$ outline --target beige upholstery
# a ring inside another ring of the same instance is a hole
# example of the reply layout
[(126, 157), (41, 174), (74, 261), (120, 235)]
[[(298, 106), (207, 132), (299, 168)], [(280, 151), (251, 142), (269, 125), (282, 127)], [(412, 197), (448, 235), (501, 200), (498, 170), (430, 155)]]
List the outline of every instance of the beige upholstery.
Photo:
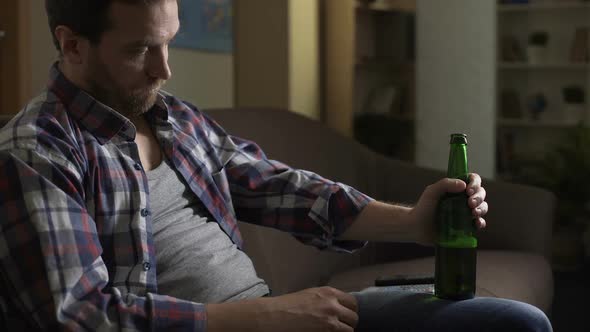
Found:
[[(416, 201), (425, 186), (443, 177), (443, 173), (422, 168), (375, 154), (352, 140), (341, 136), (317, 122), (288, 111), (276, 109), (225, 109), (205, 111), (231, 134), (250, 139), (258, 143), (270, 158), (281, 160), (295, 167), (310, 170), (333, 180), (349, 184), (379, 200), (411, 203)], [(494, 181), (485, 181), (490, 211), (487, 217), (488, 227), (479, 234), (480, 249), (478, 255), (478, 295), (483, 296), (499, 296), (531, 303), (548, 313), (553, 297), (553, 278), (547, 259), (549, 255), (555, 198), (550, 192), (537, 188)], [(347, 290), (358, 290), (371, 285), (376, 277), (394, 274), (412, 274), (433, 271), (433, 258), (419, 258), (433, 255), (432, 249), (408, 244), (371, 244), (359, 253), (349, 255), (324, 252), (303, 245), (288, 235), (271, 229), (241, 223), (240, 227), (244, 234), (246, 251), (252, 258), (259, 274), (267, 280), (276, 295), (315, 286), (328, 284)]]

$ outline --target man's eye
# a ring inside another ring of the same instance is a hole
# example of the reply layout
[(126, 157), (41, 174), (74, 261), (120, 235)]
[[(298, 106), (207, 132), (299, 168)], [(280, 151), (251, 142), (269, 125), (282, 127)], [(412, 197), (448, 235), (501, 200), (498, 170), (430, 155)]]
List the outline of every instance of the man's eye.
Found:
[(142, 55), (146, 53), (147, 53), (148, 49), (147, 47), (143, 47), (135, 49), (134, 49), (130, 51), (130, 54), (136, 56)]

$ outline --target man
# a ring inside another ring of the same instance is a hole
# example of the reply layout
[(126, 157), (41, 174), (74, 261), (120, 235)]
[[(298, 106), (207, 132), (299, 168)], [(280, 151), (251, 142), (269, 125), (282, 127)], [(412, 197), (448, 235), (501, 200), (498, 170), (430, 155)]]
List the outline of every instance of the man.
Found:
[(480, 177), (472, 173), (470, 185), (446, 178), (428, 187), (414, 208), (379, 203), (351, 188), (267, 159), (256, 144), (231, 136), (193, 106), (158, 89), (171, 75), (167, 62), (169, 44), (179, 28), (176, 0), (46, 0), (49, 23), (61, 59), (51, 68), (48, 90), (28, 104), (0, 133), (0, 214), (2, 218), (0, 238), (0, 285), (3, 315), (10, 327), (77, 330), (113, 330), (284, 331), (352, 331), (354, 327), (365, 328), (378, 321), (403, 329), (441, 328), (450, 330), (511, 327), (525, 331), (550, 331), (546, 317), (540, 311), (524, 304), (501, 299), (478, 299), (456, 303), (439, 300), (434, 306), (405, 293), (386, 294), (385, 301), (394, 305), (385, 312), (376, 308), (384, 303), (384, 297), (373, 294), (348, 294), (326, 286), (272, 298), (265, 282), (257, 277), (250, 260), (242, 251), (236, 219), (278, 228), (291, 233), (304, 242), (323, 248), (348, 251), (363, 246), (362, 240), (412, 241), (432, 244), (435, 205), (442, 193), (467, 191), (478, 227), (486, 226), (483, 217), (488, 209)]

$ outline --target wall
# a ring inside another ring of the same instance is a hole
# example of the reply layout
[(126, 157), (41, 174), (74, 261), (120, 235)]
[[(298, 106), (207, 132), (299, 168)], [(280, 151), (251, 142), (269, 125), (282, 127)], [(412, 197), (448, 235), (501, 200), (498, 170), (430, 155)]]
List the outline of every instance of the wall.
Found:
[(495, 1), (449, 0), (419, 0), (417, 8), (417, 63), (416, 160), (418, 165), (439, 169), (446, 170), (448, 160), (449, 134), (456, 132), (468, 133), (470, 169), (486, 177), (493, 177), (495, 172), (495, 74), (496, 50), (495, 41), (496, 9)]
[(57, 58), (57, 52), (53, 46), (45, 12), (44, 1), (34, 0), (28, 0), (30, 3), (30, 22), (31, 26), (30, 30), (31, 34), (31, 57), (30, 61), (31, 67), (31, 96), (37, 95), (40, 91), (44, 89), (46, 85), (50, 66)]
[(289, 26), (288, 28), (289, 14), (288, 0), (248, 0), (248, 1), (234, 1), (234, 43), (235, 105), (240, 108), (257, 107), (265, 107), (285, 109), (289, 107), (290, 92), (289, 87)]
[(194, 104), (200, 108), (233, 107), (234, 95), (233, 55), (227, 54), (201, 52), (192, 50), (178, 49), (175, 48), (170, 50), (169, 61), (173, 75), (164, 88), (168, 91)]
[(241, 107), (268, 107), (291, 110), (314, 119), (320, 118), (320, 86), (319, 21), (318, 0), (250, 0), (234, 2), (234, 16), (236, 47), (234, 54), (235, 64), (236, 106)]
[(289, 31), (289, 37), (291, 41), (289, 45), (290, 60), (289, 75), (291, 93), (289, 103), (289, 109), (293, 110), (299, 113), (318, 120), (320, 116), (320, 67), (319, 34), (319, 16), (317, 0), (289, 0), (289, 22), (290, 26)]
[[(169, 62), (173, 72), (173, 76), (164, 89), (192, 103), (201, 108), (226, 107), (233, 107), (233, 56), (229, 54), (210, 53), (179, 49), (171, 49)], [(44, 1), (36, 0), (30, 0), (31, 4), (31, 74), (31, 95), (36, 95), (45, 87), (47, 80), (49, 67), (57, 58), (57, 54), (51, 40), (44, 7)]]

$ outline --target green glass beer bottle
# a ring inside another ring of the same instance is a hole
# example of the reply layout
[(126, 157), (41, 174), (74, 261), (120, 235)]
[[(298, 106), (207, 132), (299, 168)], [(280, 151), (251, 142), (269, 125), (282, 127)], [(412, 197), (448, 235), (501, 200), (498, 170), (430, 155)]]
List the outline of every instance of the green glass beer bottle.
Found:
[[(473, 298), (475, 294), (477, 240), (474, 235), (475, 231), (474, 218), (467, 202), (468, 197), (465, 191), (460, 193), (446, 193), (439, 202), (436, 215), (435, 282), (435, 295), (440, 298), (455, 300), (460, 300)], [(467, 138), (465, 134), (452, 134), (451, 138), (447, 177), (459, 179), (468, 183)]]

